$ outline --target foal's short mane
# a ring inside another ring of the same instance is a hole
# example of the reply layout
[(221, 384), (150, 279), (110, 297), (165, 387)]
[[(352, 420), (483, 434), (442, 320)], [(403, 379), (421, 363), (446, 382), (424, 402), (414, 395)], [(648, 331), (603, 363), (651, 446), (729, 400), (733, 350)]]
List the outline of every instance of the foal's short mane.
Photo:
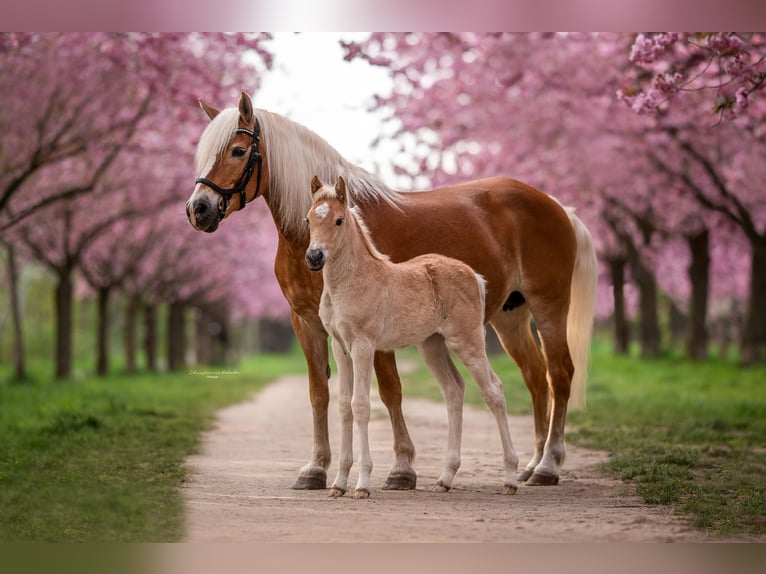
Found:
[[(401, 195), (389, 187), (377, 176), (351, 163), (321, 137), (307, 128), (281, 115), (258, 109), (256, 113), (266, 151), (266, 159), (269, 170), (269, 195), (278, 218), (278, 223), (283, 230), (299, 235), (307, 233), (302, 223), (311, 205), (311, 198), (308, 192), (308, 185), (313, 175), (317, 175), (324, 182), (335, 182), (340, 175), (344, 177), (352, 203), (384, 201), (395, 207), (404, 200)], [(210, 123), (201, 136), (196, 155), (198, 177), (211, 168), (215, 160), (226, 147), (238, 127), (239, 113), (235, 107), (223, 110)]]

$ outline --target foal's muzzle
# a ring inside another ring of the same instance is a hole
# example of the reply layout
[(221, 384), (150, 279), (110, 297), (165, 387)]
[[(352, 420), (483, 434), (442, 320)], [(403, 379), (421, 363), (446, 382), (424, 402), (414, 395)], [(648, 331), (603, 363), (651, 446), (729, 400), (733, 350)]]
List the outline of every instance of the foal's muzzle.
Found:
[(306, 251), (305, 258), (309, 268), (312, 271), (319, 271), (323, 268), (325, 261), (325, 257), (323, 251), (320, 249), (315, 248), (311, 248)]

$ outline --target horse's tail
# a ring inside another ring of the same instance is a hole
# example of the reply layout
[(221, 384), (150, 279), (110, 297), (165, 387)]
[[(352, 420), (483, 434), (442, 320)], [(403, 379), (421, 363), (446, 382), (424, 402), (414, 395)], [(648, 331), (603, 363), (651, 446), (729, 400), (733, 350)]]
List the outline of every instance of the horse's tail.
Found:
[(575, 214), (573, 209), (567, 208), (567, 212), (573, 227), (576, 238), (577, 250), (574, 270), (571, 283), (570, 304), (567, 321), (567, 341), (575, 369), (570, 393), (569, 408), (577, 410), (586, 408), (586, 386), (588, 371), (588, 366), (598, 275), (598, 267), (595, 250), (590, 232), (584, 224)]

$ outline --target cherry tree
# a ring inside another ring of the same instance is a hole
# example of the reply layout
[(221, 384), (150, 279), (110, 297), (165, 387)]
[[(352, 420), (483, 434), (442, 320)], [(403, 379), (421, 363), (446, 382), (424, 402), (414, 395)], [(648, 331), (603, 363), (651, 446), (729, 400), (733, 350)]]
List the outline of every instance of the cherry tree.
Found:
[(668, 137), (667, 149), (671, 147), (680, 160), (673, 162), (658, 154), (656, 164), (659, 169), (683, 182), (684, 188), (703, 210), (718, 214), (736, 227), (747, 241), (751, 253), (748, 305), (742, 344), (744, 363), (766, 359), (766, 254), (766, 208), (760, 183), (764, 178), (766, 147), (766, 99), (762, 96), (766, 82), (766, 38), (764, 34), (707, 33), (703, 34), (638, 34), (628, 57), (635, 66), (626, 74), (625, 85), (617, 94), (636, 113), (648, 116)]
[[(0, 45), (3, 131), (0, 135), (0, 232), (7, 241), (23, 241), (34, 255), (54, 269), (60, 281), (57, 289), (58, 343), (57, 376), (68, 376), (71, 371), (71, 276), (81, 262), (86, 248), (123, 218), (149, 214), (165, 201), (176, 199), (181, 206), (186, 191), (177, 174), (192, 173), (194, 134), (189, 126), (198, 96), (227, 99), (246, 85), (257, 88), (257, 71), (270, 66), (270, 56), (261, 44), (269, 37), (238, 34), (1, 34)], [(160, 161), (162, 170), (145, 167)], [(244, 58), (245, 53), (256, 54), (256, 58)]]

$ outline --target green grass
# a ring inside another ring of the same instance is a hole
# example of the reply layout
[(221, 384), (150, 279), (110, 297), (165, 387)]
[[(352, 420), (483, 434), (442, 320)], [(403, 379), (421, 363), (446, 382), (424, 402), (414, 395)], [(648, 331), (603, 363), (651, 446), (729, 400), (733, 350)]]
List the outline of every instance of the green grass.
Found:
[(197, 369), (209, 372), (89, 378), (65, 382), (37, 382), (33, 384), (0, 383), (0, 541), (22, 541), (159, 542), (179, 540), (183, 533), (183, 507), (179, 488), (187, 472), (182, 461), (198, 449), (200, 433), (211, 426), (216, 409), (243, 400), (278, 374), (305, 370), (302, 357), (294, 353), (289, 356), (263, 356), (243, 362), (224, 373), (216, 373), (217, 368)]
[[(588, 387), (588, 410), (569, 414), (567, 440), (577, 445), (609, 451), (612, 455), (605, 467), (607, 471), (636, 485), (638, 493), (650, 504), (668, 504), (689, 516), (697, 527), (719, 535), (766, 534), (766, 367), (740, 368), (735, 364), (712, 360), (697, 365), (674, 356), (645, 361), (634, 357), (614, 357), (608, 344), (597, 340), (594, 344)], [(504, 382), (509, 409), (511, 413), (531, 412), (531, 401), (513, 361), (502, 355), (491, 357), (493, 366)], [(423, 366), (405, 378), (405, 393), (439, 398), (439, 389)], [(467, 377), (466, 402), (482, 405), (481, 395), (471, 379)]]

